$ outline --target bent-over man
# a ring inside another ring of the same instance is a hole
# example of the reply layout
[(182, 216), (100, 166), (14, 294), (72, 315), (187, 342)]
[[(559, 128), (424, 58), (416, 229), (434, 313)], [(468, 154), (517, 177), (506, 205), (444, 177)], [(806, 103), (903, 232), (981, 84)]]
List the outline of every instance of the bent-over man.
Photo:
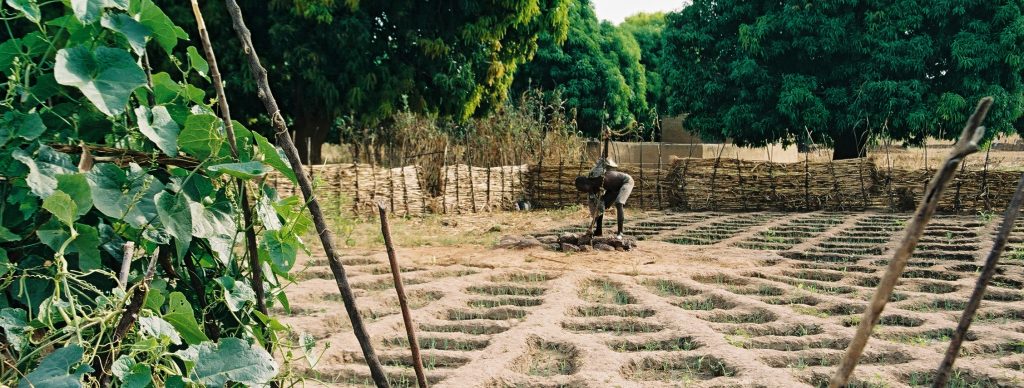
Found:
[(623, 233), (624, 213), (623, 208), (629, 197), (634, 186), (634, 181), (629, 174), (613, 170), (619, 166), (612, 160), (607, 158), (602, 158), (591, 172), (589, 177), (576, 177), (575, 187), (580, 191), (588, 194), (588, 199), (592, 220), (592, 225), (597, 224), (593, 236), (599, 236), (603, 235), (603, 219), (605, 209), (614, 204), (617, 212), (617, 237), (621, 238)]

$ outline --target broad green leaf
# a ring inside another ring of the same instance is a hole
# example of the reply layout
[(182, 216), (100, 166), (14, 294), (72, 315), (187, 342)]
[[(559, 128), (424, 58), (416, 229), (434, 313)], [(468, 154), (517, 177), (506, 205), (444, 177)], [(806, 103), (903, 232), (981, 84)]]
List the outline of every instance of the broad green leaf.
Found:
[(180, 150), (198, 159), (203, 160), (219, 155), (222, 147), (226, 141), (224, 133), (222, 121), (217, 117), (210, 114), (190, 115), (186, 121), (184, 130), (181, 131), (178, 138), (178, 146)]
[(90, 24), (96, 21), (100, 16), (104, 8), (118, 8), (126, 11), (128, 7), (128, 0), (70, 0), (72, 8), (76, 17), (84, 24)]
[(256, 212), (261, 222), (266, 230), (275, 231), (281, 229), (282, 225), (276, 211), (273, 207), (270, 197), (265, 192), (260, 197), (256, 205)]
[(181, 344), (181, 338), (179, 334), (171, 324), (165, 320), (156, 316), (150, 317), (140, 317), (139, 319), (140, 329), (143, 334), (155, 338), (166, 338), (173, 344), (177, 345)]
[(207, 205), (203, 203), (189, 201), (189, 206), (192, 217), (193, 236), (206, 239), (219, 260), (225, 264), (230, 260), (234, 237), (237, 233), (231, 202), (219, 194), (212, 204)]
[(12, 38), (0, 43), (0, 73), (10, 76), (12, 72), (11, 66), (15, 57), (21, 56), (20, 48), (21, 46), (19, 39)]
[(284, 234), (279, 231), (265, 231), (263, 235), (258, 247), (260, 259), (271, 264), (273, 271), (278, 274), (285, 275), (290, 271), (295, 262), (300, 243), (294, 236)]
[(114, 376), (123, 381), (123, 379), (131, 373), (132, 368), (137, 364), (135, 360), (130, 356), (126, 355), (121, 355), (118, 359), (113, 362), (111, 366), (111, 372)]
[(168, 312), (162, 317), (175, 328), (185, 342), (190, 345), (196, 345), (209, 340), (200, 327), (194, 316), (192, 307), (182, 293), (178, 292), (173, 292), (169, 295)]
[(186, 388), (184, 381), (182, 376), (170, 376), (165, 382), (165, 388)]
[(63, 174), (67, 174), (76, 172), (77, 168), (72, 162), (70, 156), (58, 152), (47, 146), (43, 145), (39, 149), (34, 158), (24, 151), (19, 149), (14, 151), (12, 155), (15, 159), (26, 165), (30, 171), (26, 178), (26, 182), (34, 195), (44, 198), (50, 195), (57, 187), (57, 181), (56, 176)]
[(251, 386), (261, 386), (267, 384), (278, 372), (277, 364), (270, 354), (258, 344), (250, 344), (238, 338), (222, 338), (218, 344), (208, 342), (196, 346), (195, 361), (196, 363), (191, 375), (192, 379), (208, 386), (217, 387), (224, 386), (228, 381)]
[(175, 239), (175, 244), (179, 259), (184, 257), (187, 252), (192, 239), (192, 222), (188, 200), (184, 194), (173, 194), (166, 191), (162, 191), (156, 195), (156, 205), (159, 219), (165, 231)]
[[(236, 120), (232, 120), (232, 125), (236, 138), (236, 144), (238, 152), (238, 157), (240, 162), (247, 162), (252, 161), (254, 140), (253, 139), (253, 133), (242, 124)], [(230, 155), (230, 150), (226, 153)]]
[(181, 94), (182, 88), (177, 82), (173, 80), (169, 74), (165, 72), (160, 72), (152, 75), (153, 88), (153, 93), (155, 101), (157, 105), (172, 103)]
[(308, 211), (305, 210), (303, 201), (297, 195), (293, 195), (279, 201), (273, 205), (279, 215), (285, 220), (284, 225), (291, 230), (294, 235), (303, 235), (313, 228), (313, 223)]
[(0, 119), (0, 146), (1, 148), (16, 137), (19, 137), (25, 140), (34, 140), (47, 130), (39, 114), (35, 112), (26, 114), (18, 111), (7, 111)]
[(154, 38), (160, 46), (164, 48), (167, 53), (171, 54), (179, 39), (188, 39), (188, 34), (182, 29), (174, 24), (172, 20), (151, 0), (142, 0), (138, 2), (133, 2), (131, 12), (138, 15), (139, 22), (149, 28), (153, 33)]
[(223, 289), (225, 301), (231, 311), (238, 311), (245, 307), (246, 303), (255, 303), (255, 294), (251, 287), (242, 281), (238, 281), (228, 276), (224, 276), (216, 279)]
[(249, 179), (261, 176), (269, 172), (269, 168), (262, 163), (255, 161), (240, 163), (228, 163), (215, 165), (208, 167), (208, 171), (223, 173), (236, 178), (245, 179)]
[(0, 311), (0, 325), (7, 341), (16, 351), (20, 352), (24, 351), (30, 347), (29, 337), (31, 329), (28, 322), (27, 315), (27, 311), (13, 308), (5, 308)]
[(152, 32), (148, 27), (137, 21), (127, 14), (123, 13), (112, 14), (111, 12), (103, 15), (101, 22), (101, 26), (121, 34), (125, 37), (132, 49), (139, 57), (145, 53), (146, 39)]
[(34, 23), (39, 23), (41, 16), (40, 10), (36, 0), (6, 0), (6, 4), (19, 11), (25, 14), (26, 18), (27, 18)]
[(122, 388), (146, 388), (152, 381), (152, 371), (149, 365), (143, 364), (137, 364), (132, 367), (131, 373), (126, 376), (123, 380)]
[(253, 133), (253, 137), (255, 138), (258, 148), (263, 155), (263, 161), (280, 172), (292, 182), (296, 183), (297, 179), (295, 174), (291, 167), (285, 162), (285, 158), (282, 151), (281, 151), (270, 143), (265, 137), (257, 133)]
[(41, 361), (38, 367), (19, 382), (18, 388), (41, 387), (81, 387), (82, 376), (93, 371), (87, 363), (82, 363), (83, 348), (76, 344), (71, 344), (56, 350)]
[(92, 207), (92, 201), (91, 190), (85, 174), (79, 173), (74, 174), (65, 174), (57, 175), (57, 189), (69, 195), (76, 205), (77, 209), (77, 216), (84, 216)]
[(130, 96), (134, 90), (146, 84), (145, 73), (128, 52), (122, 49), (106, 47), (96, 47), (93, 51), (84, 45), (58, 50), (54, 72), (57, 82), (63, 85), (76, 87), (102, 112), (112, 117), (123, 112)]
[(12, 232), (4, 226), (0, 225), (0, 242), (6, 242), (17, 241), (21, 240), (21, 236), (18, 235)]
[(164, 187), (162, 183), (135, 164), (131, 164), (128, 173), (112, 163), (103, 163), (95, 165), (87, 175), (92, 191), (93, 205), (104, 214), (115, 219), (122, 219), (134, 228), (142, 228), (157, 212), (154, 198), (157, 193), (163, 191)]
[(209, 77), (207, 74), (209, 71), (209, 64), (194, 46), (187, 46), (187, 54), (191, 68), (197, 71), (199, 75), (205, 78)]
[(43, 201), (43, 208), (50, 212), (57, 219), (69, 227), (71, 227), (78, 216), (77, 207), (75, 203), (68, 194), (58, 190)]
[(156, 106), (151, 109), (141, 106), (135, 109), (135, 113), (140, 131), (160, 149), (166, 156), (176, 157), (178, 154), (178, 147), (177, 143), (180, 130), (177, 124), (173, 119), (165, 106)]

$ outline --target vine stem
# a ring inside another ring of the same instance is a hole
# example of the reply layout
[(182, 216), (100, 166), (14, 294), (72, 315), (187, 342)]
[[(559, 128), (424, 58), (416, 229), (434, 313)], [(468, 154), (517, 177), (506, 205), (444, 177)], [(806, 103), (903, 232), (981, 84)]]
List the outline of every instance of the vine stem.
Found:
[(860, 357), (875, 326), (899, 279), (925, 228), (936, 211), (941, 194), (952, 178), (961, 160), (966, 156), (978, 151), (978, 142), (984, 133), (984, 127), (980, 126), (993, 102), (991, 96), (981, 99), (963, 130), (959, 139), (940, 168), (932, 178), (916, 211), (905, 230), (905, 235), (896, 249), (886, 271), (878, 285), (870, 303), (858, 325), (856, 333), (841, 361), (840, 365), (830, 382), (829, 387), (834, 388), (844, 387), (858, 362)]
[(112, 335), (111, 341), (104, 352), (98, 353), (94, 361), (94, 368), (100, 387), (106, 387), (110, 385), (112, 375), (109, 371), (114, 360), (115, 352), (121, 341), (138, 319), (149, 289), (149, 284), (153, 277), (158, 257), (162, 255), (169, 255), (169, 251), (158, 247), (149, 262), (143, 279), (138, 283), (132, 292), (129, 303), (124, 309)]
[(335, 249), (332, 234), (328, 227), (319, 203), (314, 194), (309, 177), (304, 173), (300, 157), (294, 143), (288, 133), (287, 125), (270, 88), (266, 70), (261, 64), (252, 42), (251, 33), (245, 24), (241, 10), (236, 0), (225, 0), (227, 10), (232, 20), (232, 24), (241, 44), (243, 53), (247, 56), (249, 67), (258, 88), (258, 96), (263, 103), (270, 117), (278, 144), (282, 147), (296, 176), (299, 186), (306, 201), (319, 237), (323, 247), (350, 320), (372, 378), (378, 387), (390, 387), (387, 377), (376, 355), (360, 314), (343, 265)]
[(945, 387), (951, 370), (960, 350), (963, 341), (972, 322), (977, 310), (980, 306), (988, 284), (995, 273), (998, 262), (1007, 244), (1009, 236), (1013, 229), (1021, 208), (1024, 203), (1024, 175), (1022, 175), (1010, 203), (1005, 211), (1003, 219), (989, 254), (979, 276), (974, 289), (963, 312), (944, 357), (938, 369), (932, 387)]
[[(200, 38), (210, 69), (210, 73), (217, 95), (218, 104), (224, 124), (232, 156), (236, 162), (240, 162), (236, 139), (227, 99), (224, 89), (221, 75), (204, 20), (197, 0), (191, 0), (192, 9), (198, 26)], [(256, 298), (256, 307), (263, 315), (268, 315), (263, 284), (264, 277), (261, 264), (258, 255), (258, 249), (253, 220), (252, 212), (247, 191), (247, 187), (242, 179), (236, 179), (241, 202), (248, 260), (250, 268), (251, 282)], [(264, 345), (269, 352), (273, 352), (273, 345), (271, 341), (267, 341)]]

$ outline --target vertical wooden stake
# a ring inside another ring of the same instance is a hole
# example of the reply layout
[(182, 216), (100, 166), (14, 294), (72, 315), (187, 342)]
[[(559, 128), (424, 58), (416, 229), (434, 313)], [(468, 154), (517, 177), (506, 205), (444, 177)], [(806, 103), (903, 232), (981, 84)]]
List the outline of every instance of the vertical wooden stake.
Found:
[(971, 324), (975, 314), (981, 303), (988, 284), (995, 273), (998, 262), (1007, 244), (1008, 238), (1013, 229), (1024, 200), (1024, 175), (1022, 175), (1012, 199), (1005, 212), (1002, 223), (994, 239), (994, 243), (982, 269), (973, 291), (963, 312), (944, 357), (938, 369), (936, 377), (932, 386), (936, 388), (944, 388), (948, 380), (949, 374), (958, 355), (963, 341)]
[(335, 249), (333, 234), (329, 229), (318, 200), (313, 191), (312, 184), (304, 172), (300, 157), (293, 141), (288, 135), (287, 124), (270, 87), (266, 69), (261, 64), (252, 41), (251, 33), (245, 24), (242, 12), (236, 0), (225, 0), (227, 10), (231, 18), (233, 28), (236, 32), (243, 53), (247, 59), (250, 70), (258, 89), (257, 95), (265, 107), (272, 123), (277, 141), (284, 151), (291, 166), (295, 173), (319, 238), (322, 244), (346, 310), (351, 321), (354, 335), (357, 339), (375, 384), (379, 387), (390, 387), (387, 377), (375, 353), (370, 336), (365, 327), (344, 267)]
[(400, 306), (411, 352), (413, 364), (417, 379), (418, 384), (420, 388), (426, 388), (427, 386), (421, 358), (420, 351), (407, 301), (401, 276), (400, 267), (397, 261), (394, 245), (392, 240), (389, 222), (386, 209), (383, 205), (378, 203), (378, 207), (381, 223), (382, 233), (389, 260), (395, 288)]

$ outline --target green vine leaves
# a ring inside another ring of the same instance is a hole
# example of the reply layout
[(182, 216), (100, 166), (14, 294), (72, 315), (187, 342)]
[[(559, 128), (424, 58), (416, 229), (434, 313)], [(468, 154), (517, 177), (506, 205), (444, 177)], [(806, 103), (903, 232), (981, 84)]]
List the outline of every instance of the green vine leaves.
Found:
[[(14, 34), (0, 42), (0, 72), (4, 83), (0, 99), (0, 345), (11, 353), (0, 372), (0, 386), (83, 386), (108, 377), (123, 386), (222, 386), (229, 382), (262, 387), (283, 370), (266, 348), (282, 346), (288, 327), (258, 311), (241, 232), (249, 226), (257, 232), (259, 261), (265, 268), (263, 281), (271, 302), (289, 306), (283, 289), (311, 222), (298, 197), (279, 198), (261, 179), (275, 169), (294, 182), (295, 178), (281, 151), (263, 136), (234, 121), (238, 159), (232, 157), (224, 125), (207, 96), (209, 65), (196, 47), (180, 45), (190, 37), (151, 0), (71, 0), (60, 2), (5, 0), (0, 5), (0, 21)], [(243, 225), (238, 181), (250, 187), (256, 225)], [(128, 331), (115, 338), (114, 330), (131, 300), (142, 301)], [(147, 265), (153, 256), (162, 257), (152, 280), (146, 280)], [(135, 255), (126, 255), (125, 242), (135, 243)], [(123, 287), (118, 281), (123, 267), (128, 281)], [(67, 146), (81, 146), (94, 155), (86, 155)], [(150, 73), (142, 66), (150, 61), (158, 65)], [(308, 341), (292, 347), (312, 348)], [(143, 299), (131, 297), (145, 291)]]

